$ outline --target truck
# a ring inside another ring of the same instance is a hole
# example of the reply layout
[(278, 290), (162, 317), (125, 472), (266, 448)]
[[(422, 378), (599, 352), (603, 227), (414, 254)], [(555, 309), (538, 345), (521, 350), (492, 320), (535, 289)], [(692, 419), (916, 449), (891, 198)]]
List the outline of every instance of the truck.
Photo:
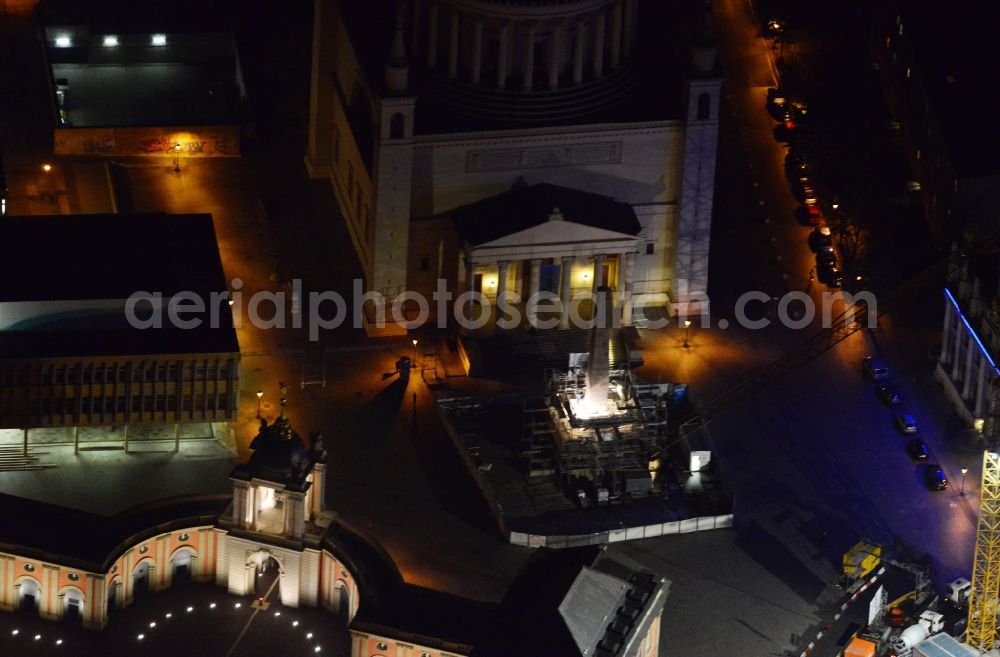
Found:
[(967, 605), (971, 590), (971, 581), (965, 578), (959, 578), (950, 582), (947, 588), (946, 599), (958, 609), (964, 609)]
[(843, 555), (841, 582), (844, 588), (848, 588), (866, 579), (882, 562), (882, 546), (866, 539), (862, 539)]

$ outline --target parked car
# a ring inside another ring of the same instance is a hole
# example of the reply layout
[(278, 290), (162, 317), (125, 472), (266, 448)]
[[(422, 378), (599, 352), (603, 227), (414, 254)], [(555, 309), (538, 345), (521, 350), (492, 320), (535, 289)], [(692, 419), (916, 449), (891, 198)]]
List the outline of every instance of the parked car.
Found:
[(823, 249), (816, 254), (816, 262), (817, 268), (835, 268), (837, 263), (836, 253), (831, 250)]
[(793, 117), (798, 121), (804, 121), (808, 115), (809, 111), (807, 102), (801, 99), (793, 99), (788, 105)]
[(780, 108), (785, 106), (787, 102), (787, 98), (781, 87), (770, 87), (767, 92), (767, 101), (768, 103)]
[(796, 123), (792, 113), (790, 110), (785, 110), (783, 113), (782, 122), (787, 130), (791, 131), (796, 128)]
[(924, 480), (930, 490), (945, 490), (948, 486), (948, 481), (943, 471), (939, 465), (935, 464), (927, 464), (924, 468)]
[(911, 458), (918, 461), (926, 461), (929, 456), (929, 448), (922, 440), (914, 438), (908, 441), (906, 449)]
[(831, 246), (833, 242), (830, 228), (826, 226), (821, 226), (816, 228), (810, 233), (809, 240), (810, 247), (815, 253), (826, 247)]
[(866, 375), (871, 379), (875, 381), (883, 381), (888, 379), (889, 375), (889, 371), (887, 365), (880, 359), (870, 356), (863, 358), (863, 368)]
[(888, 405), (896, 405), (901, 402), (901, 398), (897, 390), (892, 385), (884, 384), (877, 387), (877, 392), (881, 400)]
[(917, 431), (917, 423), (915, 417), (908, 413), (899, 413), (896, 417), (896, 426), (903, 434), (915, 434)]
[(819, 281), (832, 288), (841, 288), (843, 281), (843, 275), (834, 262), (829, 264), (821, 264), (818, 270), (819, 274)]
[(802, 224), (812, 226), (820, 225), (823, 221), (824, 217), (820, 208), (815, 206), (801, 206), (794, 211), (794, 215), (797, 221)]

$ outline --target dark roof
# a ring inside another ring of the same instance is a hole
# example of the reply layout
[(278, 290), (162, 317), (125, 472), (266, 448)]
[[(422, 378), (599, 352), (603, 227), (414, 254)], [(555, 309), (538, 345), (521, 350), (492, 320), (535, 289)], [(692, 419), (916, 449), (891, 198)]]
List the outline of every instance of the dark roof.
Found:
[(138, 2), (131, 0), (89, 0), (85, 3), (78, 0), (42, 0), (40, 7), (43, 23), (49, 25), (65, 25), (69, 24), (88, 25), (97, 33), (200, 33), (227, 30), (228, 21), (226, 13), (233, 10), (228, 1), (224, 2), (197, 0), (145, 0)]
[(249, 446), (253, 453), (247, 463), (237, 466), (233, 472), (233, 476), (242, 479), (258, 478), (285, 485), (291, 488), (303, 490), (308, 487), (307, 476), (311, 473), (314, 463), (322, 460), (321, 443), (307, 451), (300, 435), (293, 430), (287, 417), (283, 414), (269, 425), (261, 419), (259, 432), (252, 440)]
[[(640, 564), (609, 556), (606, 551), (595, 546), (554, 550), (542, 549), (511, 587), (501, 604), (493, 632), (485, 636), (475, 654), (479, 657), (498, 657), (516, 654), (520, 657), (540, 657), (554, 655), (568, 657), (584, 655), (580, 641), (592, 649), (587, 656), (617, 654), (610, 646), (623, 637), (608, 628), (614, 623), (626, 632), (646, 632), (652, 619), (662, 611), (661, 605), (652, 609), (653, 595), (661, 584), (661, 577), (645, 571)], [(612, 589), (623, 584), (628, 587), (621, 601)], [(620, 607), (634, 616), (627, 619), (615, 615)], [(524, 642), (523, 637), (532, 637), (531, 642)], [(621, 602), (611, 609), (612, 601)]]
[(571, 222), (637, 236), (641, 227), (631, 206), (608, 197), (565, 187), (543, 183), (514, 189), (450, 211), (460, 240), (474, 246), (486, 243), (502, 237), (547, 222), (554, 208), (558, 208), (564, 219)]
[[(477, 654), (483, 657), (497, 657), (515, 654), (525, 657), (537, 655), (557, 655), (568, 657), (580, 654), (572, 635), (559, 613), (559, 607), (581, 570), (593, 562), (598, 553), (596, 546), (552, 551), (542, 550), (512, 585), (502, 602), (496, 629)], [(527, 643), (521, 639), (529, 635), (533, 640)]]
[(605, 633), (607, 619), (612, 617), (625, 600), (629, 587), (627, 582), (614, 576), (584, 566), (577, 575), (565, 597), (559, 606), (559, 612), (581, 654), (591, 656)]
[[(384, 72), (384, 64), (389, 52), (395, 13), (395, 0), (368, 0), (361, 2), (354, 0), (337, 0), (337, 5), (343, 19), (367, 82), (372, 93), (377, 94), (382, 91)], [(349, 89), (344, 91), (350, 93)]]
[(224, 324), (214, 329), (206, 326), (190, 330), (165, 328), (155, 329), (15, 331), (0, 331), (0, 358), (66, 358), (106, 356), (135, 356), (177, 354), (239, 354), (239, 349), (236, 332), (223, 312)]
[(138, 214), (128, 215), (94, 214), (90, 215), (27, 216), (7, 216), (0, 223), (0, 239), (6, 247), (0, 262), (0, 302), (9, 301), (124, 299), (137, 291), (160, 292), (166, 297), (185, 290), (203, 293), (228, 290), (218, 249), (211, 214)]
[(955, 0), (945, 12), (936, 3), (918, 2), (898, 2), (897, 7), (902, 18), (905, 39), (911, 44), (918, 74), (927, 94), (936, 120), (945, 138), (950, 156), (960, 178), (973, 178), (1000, 172), (1000, 160), (995, 156), (1000, 149), (1000, 129), (992, 116), (1000, 101), (1000, 89), (995, 80), (995, 60), (989, 47), (1000, 28), (998, 13), (991, 11), (982, 0)]
[(131, 544), (171, 529), (199, 524), (212, 525), (231, 502), (231, 495), (208, 495), (169, 499), (139, 506), (112, 517), (108, 517), (7, 495), (0, 495), (0, 507), (4, 510), (5, 518), (0, 535), (0, 550), (32, 558), (44, 559), (95, 571), (106, 570), (119, 553), (123, 543)]

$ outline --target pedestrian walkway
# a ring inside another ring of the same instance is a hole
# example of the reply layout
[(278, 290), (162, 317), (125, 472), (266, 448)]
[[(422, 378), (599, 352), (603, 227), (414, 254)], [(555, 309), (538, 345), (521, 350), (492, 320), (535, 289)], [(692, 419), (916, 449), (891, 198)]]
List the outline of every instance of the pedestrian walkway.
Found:
[(125, 454), (122, 450), (74, 453), (71, 445), (50, 445), (41, 450), (29, 449), (29, 455), (37, 457), (42, 468), (26, 468), (4, 472), (0, 480), (0, 493), (102, 515), (111, 516), (141, 504), (165, 498), (188, 495), (227, 494), (232, 491), (228, 475), (236, 463), (235, 455), (215, 440), (183, 441), (180, 452), (164, 451)]

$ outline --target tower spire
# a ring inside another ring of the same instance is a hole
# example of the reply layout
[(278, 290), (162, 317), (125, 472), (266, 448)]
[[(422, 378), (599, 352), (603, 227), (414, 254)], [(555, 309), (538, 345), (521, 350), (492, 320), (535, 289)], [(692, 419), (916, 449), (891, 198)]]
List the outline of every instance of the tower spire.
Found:
[(692, 46), (692, 68), (696, 76), (708, 76), (716, 72), (718, 67), (717, 56), (717, 43), (714, 36), (712, 21), (712, 8), (710, 0), (705, 0), (699, 12), (698, 21)]
[(385, 66), (385, 81), (386, 89), (391, 92), (404, 92), (408, 87), (409, 64), (405, 44), (402, 11), (397, 3), (394, 17), (392, 38), (390, 48)]

